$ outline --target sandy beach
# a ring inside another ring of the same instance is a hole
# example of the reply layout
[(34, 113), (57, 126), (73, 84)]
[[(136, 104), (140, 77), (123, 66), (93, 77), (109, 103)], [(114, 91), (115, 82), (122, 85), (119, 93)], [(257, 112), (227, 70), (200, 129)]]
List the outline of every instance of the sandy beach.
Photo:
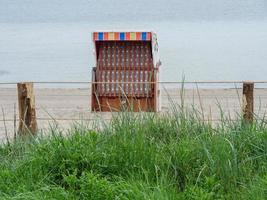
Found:
[[(70, 128), (73, 123), (79, 121), (84, 123), (91, 122), (95, 120), (109, 120), (113, 113), (94, 113), (90, 111), (91, 97), (91, 90), (84, 88), (57, 88), (55, 89), (35, 88), (35, 98), (38, 123), (39, 129), (47, 129), (52, 122), (56, 121), (61, 129), (65, 130)], [(204, 120), (216, 121), (220, 120), (221, 109), (226, 115), (234, 119), (236, 115), (240, 114), (242, 98), (242, 93), (241, 89), (199, 89), (199, 91), (192, 89), (184, 89), (184, 103), (187, 108), (193, 107), (204, 113)], [(15, 124), (13, 119), (18, 118), (17, 92), (16, 88), (0, 88), (0, 105), (4, 111), (4, 117), (2, 111), (0, 115), (0, 140), (4, 140), (6, 131), (7, 130), (9, 137), (13, 137), (15, 131), (18, 125), (18, 119)], [(181, 90), (179, 88), (173, 89), (161, 90), (161, 114), (171, 110), (172, 104), (181, 105)], [(267, 107), (267, 89), (255, 89), (254, 93), (255, 105), (254, 110), (256, 115), (264, 115)]]

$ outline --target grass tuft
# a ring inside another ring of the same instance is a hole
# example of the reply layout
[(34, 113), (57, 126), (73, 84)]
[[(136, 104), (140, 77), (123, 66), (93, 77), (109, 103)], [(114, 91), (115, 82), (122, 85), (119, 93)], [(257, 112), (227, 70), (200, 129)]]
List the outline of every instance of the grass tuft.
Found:
[(267, 128), (261, 120), (256, 120), (255, 124), (246, 124), (241, 120), (237, 121), (225, 120), (216, 126), (203, 122), (201, 113), (189, 110), (184, 107), (174, 107), (173, 112), (162, 115), (151, 113), (139, 113), (123, 112), (114, 117), (109, 125), (102, 126), (97, 132), (91, 130), (87, 127), (76, 124), (66, 137), (59, 129), (51, 127), (49, 136), (39, 136), (35, 138), (25, 138), (0, 146), (0, 199), (121, 199), (235, 199), (267, 199)]

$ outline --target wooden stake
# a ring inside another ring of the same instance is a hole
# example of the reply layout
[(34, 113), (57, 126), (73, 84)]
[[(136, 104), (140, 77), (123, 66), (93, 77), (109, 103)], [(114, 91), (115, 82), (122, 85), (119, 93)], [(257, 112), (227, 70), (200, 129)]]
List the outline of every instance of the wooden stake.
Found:
[(243, 114), (243, 119), (247, 122), (252, 123), (253, 121), (254, 104), (253, 100), (254, 101), (254, 83), (250, 82), (244, 82), (243, 85), (243, 106), (242, 110)]
[(19, 125), (18, 134), (21, 135), (31, 134), (34, 135), (37, 133), (37, 123), (36, 119), (35, 100), (33, 88), (33, 83), (27, 82), (25, 83), (19, 83), (17, 84), (18, 96), (19, 116)]

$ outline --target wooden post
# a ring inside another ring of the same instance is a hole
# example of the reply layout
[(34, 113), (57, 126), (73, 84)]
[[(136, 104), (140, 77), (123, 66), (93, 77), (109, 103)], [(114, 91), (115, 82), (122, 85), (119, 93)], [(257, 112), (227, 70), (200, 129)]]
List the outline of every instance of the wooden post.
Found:
[(243, 85), (243, 106), (242, 110), (243, 114), (243, 119), (247, 122), (252, 123), (253, 121), (254, 103), (254, 87), (254, 83), (250, 82), (244, 82)]
[(37, 123), (36, 119), (35, 100), (33, 88), (33, 83), (27, 82), (25, 83), (19, 83), (17, 84), (18, 96), (19, 116), (19, 125), (18, 134), (21, 135), (31, 134), (34, 135), (37, 133)]

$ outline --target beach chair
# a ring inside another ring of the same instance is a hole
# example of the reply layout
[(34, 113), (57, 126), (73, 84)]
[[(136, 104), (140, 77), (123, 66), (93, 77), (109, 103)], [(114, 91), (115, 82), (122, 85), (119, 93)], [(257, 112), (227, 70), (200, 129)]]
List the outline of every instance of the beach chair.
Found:
[(160, 62), (158, 58), (158, 46), (156, 34), (152, 32), (93, 32), (94, 51), (96, 61), (92, 71), (92, 111), (101, 111), (101, 112), (126, 110), (137, 111), (159, 111), (159, 91), (158, 82)]

